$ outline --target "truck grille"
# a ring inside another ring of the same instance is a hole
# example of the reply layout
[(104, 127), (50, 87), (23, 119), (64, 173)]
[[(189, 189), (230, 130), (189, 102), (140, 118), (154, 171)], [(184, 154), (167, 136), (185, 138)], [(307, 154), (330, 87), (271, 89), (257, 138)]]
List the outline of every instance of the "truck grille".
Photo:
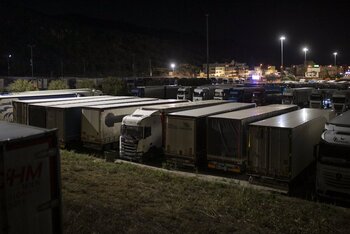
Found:
[(341, 172), (337, 172), (325, 169), (323, 169), (322, 172), (322, 174), (324, 178), (324, 180), (327, 185), (335, 188), (344, 189), (350, 190), (350, 174), (343, 173)]
[(123, 140), (122, 138), (121, 145), (121, 150), (120, 148), (121, 153), (120, 157), (123, 158), (132, 159), (136, 157), (137, 153), (137, 143), (129, 142), (125, 142), (124, 138)]

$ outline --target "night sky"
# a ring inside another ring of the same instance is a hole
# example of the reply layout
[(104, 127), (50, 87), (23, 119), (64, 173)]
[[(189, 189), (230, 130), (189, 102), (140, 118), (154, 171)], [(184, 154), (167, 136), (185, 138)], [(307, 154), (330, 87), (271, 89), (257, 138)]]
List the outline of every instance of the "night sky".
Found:
[(98, 0), (60, 1), (55, 2), (39, 0), (36, 1), (18, 1), (19, 5), (28, 7), (51, 15), (77, 14), (94, 18), (116, 21), (122, 21), (144, 27), (160, 30), (167, 30), (195, 35), (205, 40), (206, 27), (205, 14), (209, 13), (209, 29), (211, 62), (218, 61), (229, 58), (235, 59), (239, 61), (257, 64), (262, 63), (267, 63), (279, 65), (280, 57), (280, 35), (285, 35), (288, 39), (284, 42), (285, 58), (285, 65), (302, 63), (304, 58), (302, 47), (307, 46), (309, 49), (308, 58), (320, 64), (331, 64), (334, 60), (333, 52), (338, 51), (337, 64), (350, 64), (349, 24), (350, 20), (350, 1), (320, 1), (316, 2), (290, 1), (223, 1), (188, 1), (184, 0), (162, 1), (136, 1), (130, 0), (126, 1)]

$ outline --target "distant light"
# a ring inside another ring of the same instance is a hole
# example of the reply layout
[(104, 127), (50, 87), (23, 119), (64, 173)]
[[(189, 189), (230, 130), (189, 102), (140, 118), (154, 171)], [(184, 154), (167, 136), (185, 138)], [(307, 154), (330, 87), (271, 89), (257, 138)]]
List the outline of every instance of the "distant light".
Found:
[(305, 52), (309, 51), (308, 50), (308, 48), (304, 47), (303, 50)]
[(171, 65), (171, 68), (175, 68), (176, 64), (175, 66), (175, 63), (171, 63), (170, 67)]
[(10, 58), (13, 56), (10, 54), (7, 56)]
[(333, 55), (335, 56), (339, 53), (336, 52), (334, 52)]
[(260, 76), (256, 74), (252, 75), (252, 80), (260, 80)]
[(280, 39), (281, 41), (282, 39), (282, 41), (286, 39), (286, 37), (285, 36), (281, 36)]

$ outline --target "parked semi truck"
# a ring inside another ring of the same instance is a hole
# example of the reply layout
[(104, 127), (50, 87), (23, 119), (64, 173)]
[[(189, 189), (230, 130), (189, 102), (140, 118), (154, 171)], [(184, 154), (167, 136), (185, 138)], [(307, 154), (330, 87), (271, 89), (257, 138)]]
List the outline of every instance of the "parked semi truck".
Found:
[(134, 96), (141, 97), (146, 97), (164, 99), (175, 99), (177, 98), (177, 94), (178, 86), (172, 85), (163, 85), (161, 86), (139, 86), (135, 88), (131, 89), (133, 90), (131, 91)]
[(189, 86), (185, 86), (183, 87), (179, 87), (177, 93), (177, 99), (180, 100), (187, 100), (192, 101), (193, 95), (193, 87)]
[(333, 93), (337, 90), (333, 89), (314, 89), (311, 94), (310, 99), (310, 108), (327, 109), (332, 107), (332, 97)]
[(316, 186), (316, 191), (317, 195), (337, 200), (350, 201), (350, 111), (341, 114), (329, 122), (325, 125), (325, 130), (322, 134), (319, 145), (315, 150), (317, 161)]
[(263, 88), (259, 87), (236, 87), (230, 90), (230, 95), (229, 100), (233, 101), (234, 102), (240, 102), (251, 103), (253, 99), (253, 93), (256, 92), (263, 92)]
[(350, 109), (350, 90), (339, 90), (341, 91), (334, 92), (332, 96), (333, 103), (333, 107), (334, 111), (338, 114), (342, 113)]
[(193, 96), (193, 101), (197, 101), (210, 100), (214, 98), (215, 88), (216, 87), (210, 86), (204, 86), (202, 87), (198, 87), (194, 89)]
[(0, 224), (0, 233), (46, 233), (50, 234), (59, 233), (63, 233), (62, 218), (61, 182), (60, 173), (60, 159), (59, 150), (57, 146), (57, 139), (56, 130), (49, 130), (36, 128), (18, 124), (0, 121), (0, 176), (1, 180), (0, 185), (0, 198), (1, 204), (0, 215), (1, 219)]
[(230, 90), (234, 87), (219, 87), (215, 89), (214, 98), (212, 99), (217, 100), (228, 100), (230, 96)]
[(49, 107), (56, 106), (66, 104), (64, 105), (71, 104), (80, 104), (82, 105), (86, 103), (94, 103), (96, 104), (108, 101), (113, 101), (123, 99), (128, 99), (133, 98), (135, 97), (125, 96), (109, 96), (105, 97), (103, 96), (99, 96), (95, 98), (97, 99), (83, 99), (67, 101), (48, 102), (31, 104), (28, 106), (27, 121), (28, 125), (39, 127), (46, 128), (47, 108)]
[(41, 99), (21, 100), (16, 100), (12, 101), (13, 109), (13, 122), (23, 124), (28, 124), (27, 120), (28, 110), (29, 105), (34, 104), (52, 102), (62, 102), (62, 103), (71, 101), (82, 100), (96, 100), (102, 98), (109, 97), (111, 96), (85, 96), (81, 97), (73, 97), (55, 98)]
[(11, 122), (13, 121), (13, 110), (12, 101), (19, 100), (45, 99), (50, 98), (72, 97), (83, 96), (90, 96), (94, 94), (92, 90), (88, 89), (69, 89), (67, 90), (59, 90), (39, 91), (35, 91), (25, 92), (13, 94), (4, 95), (0, 95), (0, 120), (5, 120)]
[(249, 181), (253, 183), (260, 183), (281, 189), (289, 192), (291, 184), (301, 173), (315, 161), (313, 154), (314, 146), (319, 142), (320, 136), (324, 128), (324, 124), (335, 116), (335, 111), (319, 109), (304, 108), (300, 110), (295, 111), (249, 124), (249, 139), (247, 172), (250, 177)]
[(239, 111), (224, 113), (224, 114), (209, 116), (207, 126), (207, 155), (208, 167), (210, 168), (234, 172), (239, 173), (245, 170), (247, 158), (248, 134), (248, 126), (250, 123), (293, 111), (299, 108), (295, 105), (289, 105), (273, 104), (275, 105), (262, 106)]
[(309, 107), (309, 102), (310, 98), (313, 88), (308, 87), (304, 87), (302, 88), (287, 88), (283, 91), (283, 95), (282, 104), (294, 104), (299, 106), (300, 108)]
[(174, 164), (178, 166), (189, 166), (197, 168), (200, 167), (206, 167), (207, 160), (206, 159), (207, 138), (206, 129), (207, 116), (228, 112), (236, 111), (255, 107), (255, 104), (251, 103), (227, 103), (208, 107), (171, 113), (167, 117), (166, 123), (165, 154), (167, 163)]
[(131, 103), (118, 104), (110, 105), (100, 105), (85, 107), (82, 108), (82, 122), (81, 141), (85, 147), (92, 148), (100, 150), (105, 149), (114, 148), (118, 149), (119, 147), (120, 130), (123, 118), (127, 115), (129, 115), (139, 108), (146, 106), (176, 103), (180, 101), (175, 99), (157, 100), (151, 100), (149, 99), (146, 101)]
[[(130, 104), (141, 102), (148, 100), (152, 100), (154, 99), (140, 98), (123, 98), (113, 100), (92, 102), (64, 104), (61, 105), (49, 106), (46, 109), (46, 128), (58, 128), (58, 139), (61, 147), (65, 147), (72, 144), (80, 143), (81, 130), (82, 108), (91, 106), (104, 105)], [(40, 118), (40, 116), (37, 117)]]
[(121, 127), (120, 144), (120, 157), (126, 159), (136, 161), (141, 161), (152, 155), (155, 152), (161, 152), (165, 144), (166, 128), (165, 126), (166, 116), (170, 113), (183, 110), (195, 109), (207, 106), (212, 106), (224, 103), (224, 101), (210, 100), (205, 101), (191, 102), (182, 102), (162, 105), (148, 106), (137, 109), (132, 115), (128, 115), (123, 118)]

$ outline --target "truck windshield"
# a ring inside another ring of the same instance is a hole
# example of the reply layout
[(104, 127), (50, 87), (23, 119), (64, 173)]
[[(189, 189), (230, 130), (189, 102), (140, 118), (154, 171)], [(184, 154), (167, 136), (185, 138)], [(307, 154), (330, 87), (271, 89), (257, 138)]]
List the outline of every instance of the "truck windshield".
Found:
[(218, 97), (222, 97), (223, 96), (223, 92), (221, 91), (215, 91), (215, 96)]
[(319, 160), (323, 163), (333, 165), (343, 166), (350, 167), (350, 147), (345, 145), (337, 144), (333, 144), (321, 143), (319, 149)]
[(333, 103), (345, 103), (345, 98), (343, 97), (333, 97)]
[(322, 101), (322, 96), (320, 95), (314, 94), (310, 96), (310, 99), (314, 101)]
[(203, 92), (199, 91), (195, 91), (197, 92), (194, 92), (194, 97), (203, 97)]
[(122, 125), (121, 129), (121, 133), (124, 137), (128, 138), (137, 139), (142, 139), (143, 137), (143, 128), (141, 127), (136, 126), (132, 126)]
[(178, 91), (177, 94), (180, 95), (186, 95), (190, 92), (186, 91)]

